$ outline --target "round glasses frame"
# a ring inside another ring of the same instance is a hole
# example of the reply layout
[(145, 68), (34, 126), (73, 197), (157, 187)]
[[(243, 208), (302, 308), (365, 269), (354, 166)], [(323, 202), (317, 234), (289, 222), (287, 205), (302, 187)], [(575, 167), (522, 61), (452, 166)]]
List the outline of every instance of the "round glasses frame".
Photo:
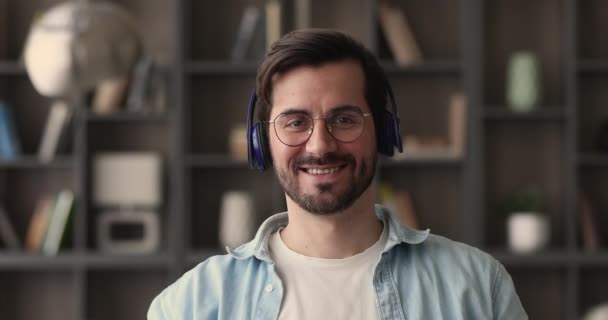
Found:
[(339, 139), (334, 135), (332, 125), (327, 123), (326, 119), (336, 115), (324, 116), (316, 117), (314, 118), (307, 114), (301, 114), (311, 119), (311, 125), (308, 129), (308, 134), (306, 138), (302, 142), (295, 144), (289, 144), (284, 141), (279, 134), (279, 132), (276, 127), (276, 123), (279, 118), (288, 114), (282, 113), (276, 116), (274, 120), (265, 122), (273, 125), (275, 133), (280, 142), (287, 146), (294, 147), (302, 145), (308, 142), (315, 128), (315, 120), (325, 120), (325, 127), (330, 135), (337, 141), (344, 143), (349, 143), (355, 141), (360, 138), (365, 130), (365, 118), (372, 115), (372, 112), (364, 113), (358, 111), (357, 113), (362, 116), (363, 121), (361, 130), (359, 134), (354, 138), (349, 140), (343, 140)]

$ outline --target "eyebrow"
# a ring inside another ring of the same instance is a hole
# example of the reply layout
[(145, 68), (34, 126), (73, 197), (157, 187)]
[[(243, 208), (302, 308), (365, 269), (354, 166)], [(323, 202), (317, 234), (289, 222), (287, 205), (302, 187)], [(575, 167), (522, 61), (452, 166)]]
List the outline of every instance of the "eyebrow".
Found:
[[(363, 113), (363, 111), (358, 106), (350, 105), (339, 105), (335, 107), (334, 107), (327, 112), (326, 114), (332, 114), (337, 112), (348, 111), (357, 111)], [(279, 114), (305, 114), (311, 116), (309, 112), (305, 110), (297, 108), (290, 108)]]

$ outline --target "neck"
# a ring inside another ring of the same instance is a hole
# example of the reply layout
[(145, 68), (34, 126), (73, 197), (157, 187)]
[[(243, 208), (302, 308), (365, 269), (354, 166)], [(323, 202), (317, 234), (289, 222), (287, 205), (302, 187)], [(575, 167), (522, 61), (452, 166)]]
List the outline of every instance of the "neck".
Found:
[(281, 232), (281, 237), (287, 246), (294, 251), (307, 256), (331, 259), (345, 258), (362, 252), (373, 245), (379, 239), (384, 225), (376, 218), (374, 205), (375, 201), (375, 190), (372, 184), (351, 207), (342, 212), (325, 215), (319, 215), (308, 212), (300, 207), (287, 196), (289, 223)]

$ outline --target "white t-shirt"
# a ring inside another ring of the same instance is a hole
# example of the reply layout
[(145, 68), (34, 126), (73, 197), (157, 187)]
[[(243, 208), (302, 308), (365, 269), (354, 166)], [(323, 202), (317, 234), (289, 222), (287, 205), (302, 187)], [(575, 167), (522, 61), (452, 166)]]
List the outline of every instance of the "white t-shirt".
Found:
[(270, 254), (275, 264), (276, 270), (282, 280), (284, 288), (284, 294), (278, 319), (347, 319), (351, 320), (362, 319), (378, 319), (378, 313), (376, 303), (376, 296), (373, 284), (374, 269), (378, 262), (388, 237), (385, 227), (379, 240), (373, 245), (362, 253), (343, 259), (327, 259), (305, 256), (289, 249), (282, 240), (279, 232), (274, 233), (270, 240)]

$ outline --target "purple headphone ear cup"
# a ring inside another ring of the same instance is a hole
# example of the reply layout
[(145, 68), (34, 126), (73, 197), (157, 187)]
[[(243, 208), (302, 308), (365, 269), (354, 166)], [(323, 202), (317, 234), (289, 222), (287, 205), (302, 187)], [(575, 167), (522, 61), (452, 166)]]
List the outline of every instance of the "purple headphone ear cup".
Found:
[(253, 150), (252, 150), (256, 168), (260, 170), (264, 170), (272, 166), (272, 161), (268, 146), (268, 141), (266, 129), (262, 123), (256, 123), (252, 130), (252, 144)]
[(258, 133), (260, 150), (262, 156), (261, 157), (265, 169), (272, 167), (273, 162), (272, 161), (272, 157), (270, 151), (268, 135), (268, 128), (264, 123), (259, 123), (259, 135)]
[(377, 130), (377, 138), (378, 152), (384, 155), (389, 156), (394, 156), (394, 148), (396, 145), (396, 139), (394, 127), (394, 123), (395, 119), (391, 113), (386, 110), (382, 110), (381, 117), (382, 118), (380, 127)]

